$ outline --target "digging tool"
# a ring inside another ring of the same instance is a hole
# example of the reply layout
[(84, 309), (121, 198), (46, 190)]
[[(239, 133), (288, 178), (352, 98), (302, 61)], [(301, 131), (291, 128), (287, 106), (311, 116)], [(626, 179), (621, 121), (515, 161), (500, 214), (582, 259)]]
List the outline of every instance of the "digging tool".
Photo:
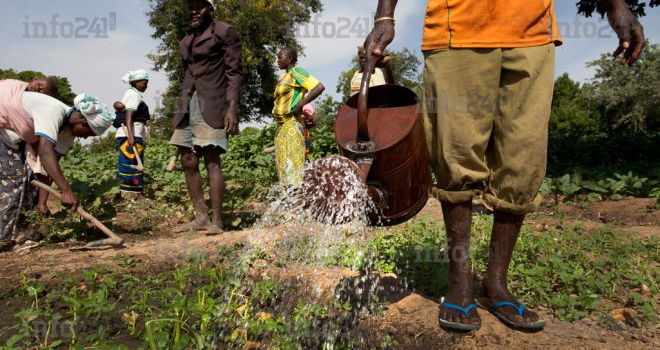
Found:
[[(135, 156), (137, 160), (138, 165), (136, 166), (129, 166), (139, 171), (143, 171), (144, 169), (141, 159), (136, 146), (134, 145), (133, 144), (132, 148)], [(128, 136), (128, 130), (126, 126), (122, 123), (121, 126), (125, 134)]]
[[(121, 247), (123, 244), (123, 239), (114, 233), (102, 223), (93, 216), (85, 211), (82, 206), (78, 206), (77, 209), (78, 214), (98, 228), (110, 238), (89, 242), (85, 246), (81, 247), (70, 248), (69, 250), (86, 250), (97, 249), (98, 247), (105, 246)], [(31, 183), (34, 186), (45, 190), (60, 200), (62, 194), (51, 187), (37, 180), (32, 180)]]
[(173, 155), (170, 159), (166, 169), (168, 172), (172, 172), (176, 167), (176, 162), (180, 154), (180, 152), (178, 148), (177, 149), (175, 155)]

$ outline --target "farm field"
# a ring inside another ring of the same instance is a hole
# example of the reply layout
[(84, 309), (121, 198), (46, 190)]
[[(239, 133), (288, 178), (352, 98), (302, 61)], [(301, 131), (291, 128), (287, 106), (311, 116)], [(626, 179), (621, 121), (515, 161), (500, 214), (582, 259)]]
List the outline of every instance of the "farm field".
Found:
[[(408, 223), (385, 229), (351, 227), (327, 228), (317, 224), (253, 224), (210, 237), (196, 231), (175, 235), (168, 231), (184, 219), (179, 213), (165, 213), (155, 201), (137, 210), (129, 200), (119, 204), (111, 226), (126, 240), (125, 248), (73, 253), (66, 248), (77, 244), (66, 241), (20, 252), (4, 252), (0, 302), (5, 310), (0, 320), (0, 344), (8, 344), (22, 336), (13, 348), (81, 348), (95, 345), (101, 348), (324, 348), (331, 344), (336, 348), (430, 349), (457, 346), (474, 349), (487, 345), (496, 348), (527, 349), (551, 347), (561, 349), (650, 349), (659, 347), (657, 266), (660, 213), (653, 199), (626, 198), (619, 201), (600, 201), (581, 207), (574, 205), (545, 206), (539, 213), (528, 217), (514, 260), (512, 271), (514, 288), (527, 305), (537, 309), (550, 324), (542, 333), (524, 333), (507, 328), (485, 310), (480, 310), (483, 324), (479, 331), (465, 335), (442, 330), (437, 323), (438, 300), (447, 283), (442, 277), (448, 267), (431, 251), (432, 260), (425, 260), (424, 248), (444, 240), (439, 202), (431, 198), (424, 210)], [(475, 214), (474, 243), (475, 278), (485, 259), (479, 254), (489, 231), (489, 214)], [(245, 209), (261, 211), (265, 206), (256, 202)], [(51, 324), (49, 337), (43, 329), (35, 326)]]

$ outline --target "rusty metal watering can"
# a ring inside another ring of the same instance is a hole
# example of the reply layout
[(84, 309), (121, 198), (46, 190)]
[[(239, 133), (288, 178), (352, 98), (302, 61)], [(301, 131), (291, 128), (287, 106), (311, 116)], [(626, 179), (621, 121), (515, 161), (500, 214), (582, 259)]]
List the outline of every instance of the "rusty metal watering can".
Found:
[(373, 225), (394, 225), (408, 220), (420, 211), (427, 202), (431, 179), (429, 168), (429, 159), (422, 122), (415, 93), (405, 87), (394, 85), (384, 85), (369, 87), (369, 81), (376, 64), (378, 57), (372, 56), (366, 64), (359, 93), (350, 98), (341, 108), (335, 122), (335, 134), (341, 155), (341, 160), (353, 168), (368, 187), (369, 194), (379, 210), (370, 217)]

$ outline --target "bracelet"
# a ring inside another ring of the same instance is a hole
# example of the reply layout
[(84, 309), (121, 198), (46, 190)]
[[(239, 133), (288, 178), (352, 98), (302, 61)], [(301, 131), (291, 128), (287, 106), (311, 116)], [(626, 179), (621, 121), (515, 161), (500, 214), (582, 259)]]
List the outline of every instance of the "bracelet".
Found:
[(392, 17), (379, 17), (381, 18), (376, 18), (374, 22), (375, 23), (376, 23), (383, 21), (390, 20), (394, 23), (393, 24), (395, 23), (395, 19)]

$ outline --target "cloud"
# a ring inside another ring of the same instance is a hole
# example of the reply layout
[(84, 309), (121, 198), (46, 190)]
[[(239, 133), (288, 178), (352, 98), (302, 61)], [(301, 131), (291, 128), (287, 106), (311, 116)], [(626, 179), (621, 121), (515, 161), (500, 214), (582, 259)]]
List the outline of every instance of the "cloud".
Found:
[[(137, 37), (128, 31), (116, 31), (111, 33), (107, 39), (31, 39), (16, 40), (12, 45), (12, 49), (5, 52), (2, 56), (0, 65), (5, 68), (12, 68), (19, 71), (24, 70), (34, 70), (43, 72), (47, 74), (67, 77), (76, 93), (85, 92), (93, 94), (106, 104), (110, 104), (114, 101), (120, 99), (127, 88), (126, 84), (120, 81), (125, 72), (139, 68), (149, 69), (153, 64), (145, 57), (155, 46), (155, 42), (149, 37)], [(156, 96), (156, 91), (163, 91), (168, 84), (165, 74), (150, 71), (150, 86), (145, 95), (145, 100), (153, 107), (153, 101)]]

